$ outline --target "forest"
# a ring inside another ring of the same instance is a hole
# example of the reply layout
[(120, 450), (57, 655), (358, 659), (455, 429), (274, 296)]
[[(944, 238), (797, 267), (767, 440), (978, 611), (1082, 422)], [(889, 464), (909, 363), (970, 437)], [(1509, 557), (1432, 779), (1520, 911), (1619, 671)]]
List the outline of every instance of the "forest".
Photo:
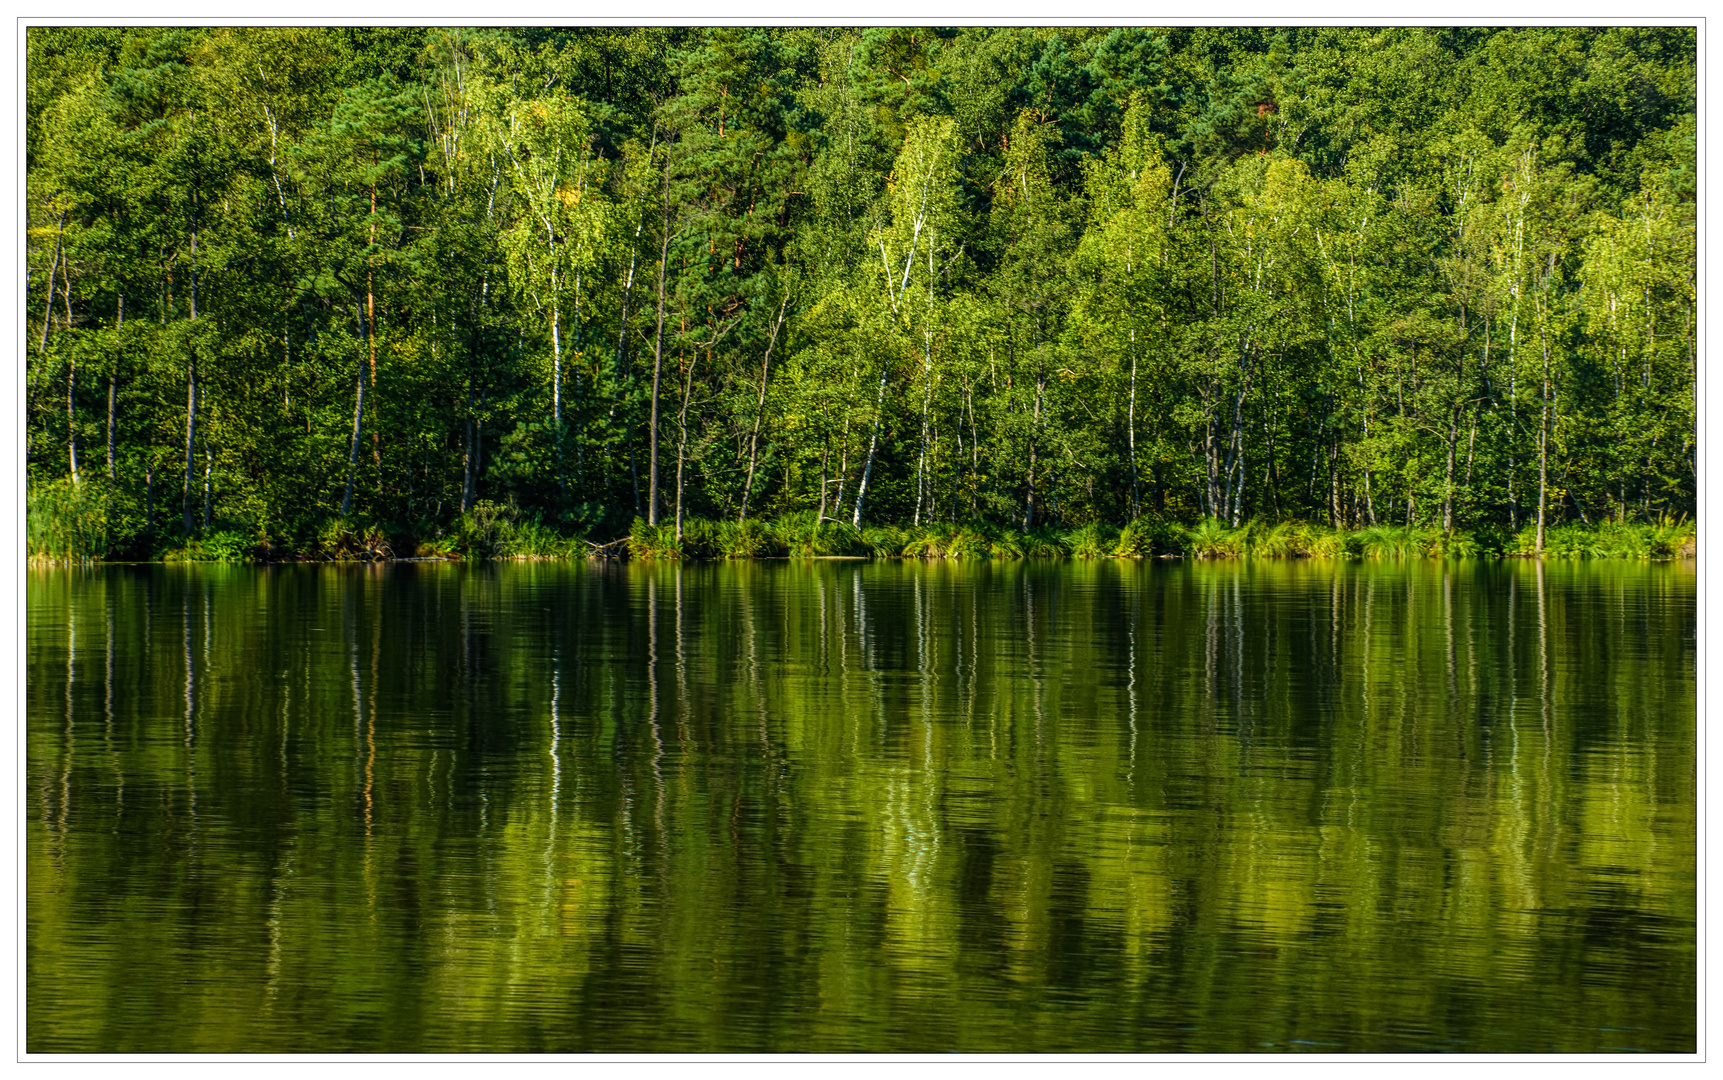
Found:
[(631, 553), (636, 557), (839, 553), (984, 555), (1394, 551), (1533, 553), (1667, 548), (1697, 508), (1696, 35), (1690, 26), (1478, 28), (252, 28), (30, 27), (26, 34), (25, 390), (28, 548), (33, 557), (216, 560)]

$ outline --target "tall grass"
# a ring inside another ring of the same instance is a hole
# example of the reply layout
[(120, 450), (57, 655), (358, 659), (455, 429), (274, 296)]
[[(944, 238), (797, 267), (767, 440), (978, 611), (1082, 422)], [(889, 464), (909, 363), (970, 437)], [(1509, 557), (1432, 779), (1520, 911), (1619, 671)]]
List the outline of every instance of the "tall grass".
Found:
[(1119, 530), (1100, 522), (1091, 522), (1065, 534), (1065, 544), (1073, 558), (1092, 559), (1112, 557), (1119, 547)]
[(172, 563), (240, 563), (266, 561), (271, 550), (267, 539), (257, 534), (231, 528), (217, 529), (170, 546), (160, 552), (161, 561)]
[(777, 534), (766, 524), (756, 520), (717, 522), (712, 530), (712, 542), (718, 557), (726, 559), (746, 559), (779, 556), (785, 553), (785, 546)]
[(914, 533), (898, 526), (886, 525), (866, 528), (861, 531), (861, 537), (864, 544), (873, 556), (882, 558), (903, 557), (905, 549), (914, 538)]
[[(1692, 554), (1696, 539), (1695, 527), (1689, 522), (1666, 519), (1658, 523), (1635, 523), (1601, 522), (1593, 528), (1580, 523), (1568, 523), (1545, 527), (1543, 557), (1561, 559), (1594, 558), (1615, 558), (1665, 560)], [(1536, 528), (1534, 524), (1523, 529), (1508, 541), (1505, 553), (1518, 556), (1537, 555)]]
[(935, 525), (911, 529), (909, 538), (904, 544), (902, 557), (964, 561), (990, 558), (993, 554), (993, 542), (988, 527), (972, 524), (956, 525)]
[(1356, 531), (1348, 541), (1350, 551), (1363, 558), (1372, 560), (1422, 558), (1426, 556), (1436, 535), (1433, 531), (1410, 526), (1375, 525)]
[(841, 556), (862, 556), (871, 553), (860, 531), (848, 522), (831, 519), (821, 520), (816, 510), (785, 514), (771, 523), (771, 528), (788, 555), (794, 558), (807, 558)]
[(1244, 553), (1246, 529), (1232, 529), (1217, 518), (1206, 517), (1184, 531), (1184, 541), (1186, 552), (1194, 558), (1224, 558), (1235, 557)]
[(26, 545), (28, 557), (33, 560), (84, 563), (104, 557), (109, 551), (109, 519), (111, 494), (105, 485), (93, 480), (76, 483), (66, 479), (30, 485), (26, 497)]
[(1184, 530), (1175, 523), (1168, 521), (1156, 514), (1146, 514), (1138, 517), (1121, 529), (1112, 554), (1116, 557), (1144, 557), (1182, 554), (1184, 550)]
[(632, 523), (627, 545), (631, 559), (646, 561), (678, 561), (684, 558), (684, 544), (677, 540), (674, 522), (652, 525), (637, 516)]

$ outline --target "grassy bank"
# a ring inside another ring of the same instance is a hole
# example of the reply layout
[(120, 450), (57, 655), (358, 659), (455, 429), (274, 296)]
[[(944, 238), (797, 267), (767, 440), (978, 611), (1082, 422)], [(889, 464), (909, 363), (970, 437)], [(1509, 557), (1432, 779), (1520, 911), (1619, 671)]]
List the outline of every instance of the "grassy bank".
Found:
[[(1150, 514), (1120, 526), (1095, 521), (1071, 528), (1041, 527), (1024, 531), (983, 521), (916, 526), (882, 525), (861, 528), (805, 511), (762, 522), (685, 518), (679, 539), (673, 521), (654, 526), (637, 519), (623, 537), (594, 536), (582, 520), (549, 521), (506, 504), (483, 502), (447, 526), (406, 525), (353, 517), (273, 530), (219, 523), (195, 537), (128, 534), (136, 511), (99, 483), (45, 485), (31, 491), (27, 508), (27, 550), (32, 560), (77, 563), (119, 558), (167, 562), (258, 562), (383, 560), (407, 558), (474, 559), (613, 557), (649, 561), (840, 557), (972, 560), (1145, 558), (1158, 557), (1217, 559), (1262, 558), (1390, 559), (1536, 557), (1536, 530), (1449, 532), (1416, 526), (1379, 525), (1350, 530), (1300, 522), (1248, 521), (1236, 526), (1211, 518), (1185, 524)], [(1674, 559), (1696, 554), (1696, 528), (1689, 522), (1667, 520), (1660, 523), (1565, 523), (1545, 529), (1543, 558)]]
[[(1188, 524), (1147, 516), (1121, 526), (1093, 522), (1072, 529), (1040, 528), (1026, 532), (985, 522), (920, 526), (878, 526), (858, 530), (846, 522), (815, 521), (811, 512), (759, 523), (686, 519), (679, 541), (673, 524), (649, 525), (637, 520), (627, 540), (628, 556), (641, 560), (721, 559), (836, 556), (919, 559), (1077, 559), (1175, 557), (1217, 559), (1240, 558), (1320, 558), (1391, 559), (1537, 556), (1535, 526), (1512, 533), (1445, 532), (1414, 526), (1372, 526), (1350, 531), (1298, 522), (1249, 521), (1235, 527), (1211, 518)], [(1608, 523), (1596, 525), (1566, 524), (1546, 529), (1543, 557), (1666, 559), (1693, 556), (1696, 532), (1690, 523), (1668, 522), (1656, 525)]]
[(77, 564), (104, 561), (239, 563), (373, 561), (408, 558), (470, 559), (583, 557), (594, 549), (579, 522), (549, 522), (509, 504), (482, 502), (447, 525), (382, 520), (362, 515), (276, 524), (267, 526), (218, 519), (189, 537), (179, 530), (150, 532), (143, 527), (143, 508), (98, 478), (75, 485), (67, 481), (31, 486), (26, 505), (26, 551), (31, 561)]

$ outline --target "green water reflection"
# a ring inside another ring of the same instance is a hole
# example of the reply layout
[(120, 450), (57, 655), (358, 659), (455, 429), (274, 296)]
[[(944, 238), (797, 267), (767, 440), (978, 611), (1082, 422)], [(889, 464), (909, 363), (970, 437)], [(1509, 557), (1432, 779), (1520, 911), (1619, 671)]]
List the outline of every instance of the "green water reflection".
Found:
[(32, 1051), (524, 1050), (1687, 1051), (1695, 1050), (1696, 611), (1692, 564), (830, 564), (709, 566), (435, 565), (30, 571), (27, 583), (27, 1048)]

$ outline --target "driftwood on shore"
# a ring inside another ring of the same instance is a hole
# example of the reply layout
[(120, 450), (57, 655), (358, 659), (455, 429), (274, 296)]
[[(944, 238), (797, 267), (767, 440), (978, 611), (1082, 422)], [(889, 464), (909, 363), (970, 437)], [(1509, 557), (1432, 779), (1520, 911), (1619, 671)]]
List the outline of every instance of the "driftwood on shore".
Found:
[(629, 537), (622, 537), (602, 544), (589, 541), (584, 541), (591, 550), (588, 557), (599, 559), (621, 559), (625, 553), (625, 546)]

